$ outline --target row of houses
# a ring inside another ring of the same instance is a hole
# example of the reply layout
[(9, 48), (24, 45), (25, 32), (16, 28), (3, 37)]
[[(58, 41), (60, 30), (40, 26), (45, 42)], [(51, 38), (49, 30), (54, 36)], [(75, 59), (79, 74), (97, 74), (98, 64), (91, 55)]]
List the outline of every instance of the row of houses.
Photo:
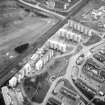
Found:
[(48, 50), (46, 46), (44, 45), (36, 51), (31, 57), (31, 60), (36, 61), (40, 59), (47, 51)]
[[(28, 77), (32, 75), (31, 74), (35, 71), (36, 67), (35, 69), (36, 65), (35, 67), (36, 62), (37, 62), (45, 55), (43, 54), (47, 52), (45, 52), (46, 49), (44, 45), (33, 54), (28, 62), (29, 63), (26, 63), (20, 71), (13, 77), (9, 80), (9, 85), (10, 87), (14, 87), (18, 84), (16, 83), (20, 83), (22, 79), (26, 76)], [(33, 66), (34, 66), (34, 67), (33, 68)]]
[(83, 33), (84, 34), (88, 36), (92, 36), (93, 33), (97, 34), (98, 32), (95, 30), (83, 25), (80, 23), (73, 20), (69, 20), (68, 23), (69, 26), (78, 31)]
[(28, 63), (26, 64), (25, 64), (23, 68), (17, 73), (9, 80), (9, 85), (10, 87), (14, 87), (19, 83), (20, 83), (22, 79), (24, 79), (25, 76), (28, 76), (29, 78), (31, 71), (32, 73), (32, 68), (30, 64)]
[(67, 50), (67, 45), (64, 41), (56, 39), (49, 39), (47, 43), (47, 46), (52, 49), (58, 51), (65, 53)]
[(44, 66), (45, 65), (53, 58), (55, 53), (53, 52), (55, 51), (50, 49), (39, 61), (35, 64), (35, 69), (37, 70), (41, 70)]
[(81, 42), (82, 41), (82, 37), (81, 34), (76, 32), (71, 29), (68, 30), (64, 28), (63, 28), (59, 30), (58, 33), (59, 36), (67, 39), (68, 40), (72, 40), (76, 42)]

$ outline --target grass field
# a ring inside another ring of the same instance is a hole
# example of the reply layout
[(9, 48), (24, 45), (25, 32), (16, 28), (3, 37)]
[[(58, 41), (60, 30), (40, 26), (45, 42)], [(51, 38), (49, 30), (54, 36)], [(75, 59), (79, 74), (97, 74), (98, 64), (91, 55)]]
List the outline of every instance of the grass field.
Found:
[(8, 46), (8, 47), (12, 45), (17, 46), (19, 44), (27, 42), (32, 43), (34, 40), (35, 39), (37, 38), (50, 28), (56, 23), (56, 21), (52, 19), (48, 18), (50, 19), (42, 19), (38, 17), (34, 17), (36, 18), (26, 18), (22, 23), (18, 25), (12, 26), (13, 27), (12, 29), (1, 34), (0, 35), (1, 36), (0, 41), (0, 49), (2, 46), (2, 48), (6, 46)]
[(15, 0), (3, 0), (5, 1), (0, 4), (0, 52), (3, 49), (18, 46), (18, 45), (26, 42), (33, 43), (34, 39), (38, 38), (41, 35), (50, 28), (57, 22), (57, 20), (53, 18), (53, 19), (49, 17), (47, 18), (44, 17), (44, 18), (40, 16), (38, 16), (34, 13), (29, 11), (27, 11), (24, 9), (16, 5), (15, 4)]

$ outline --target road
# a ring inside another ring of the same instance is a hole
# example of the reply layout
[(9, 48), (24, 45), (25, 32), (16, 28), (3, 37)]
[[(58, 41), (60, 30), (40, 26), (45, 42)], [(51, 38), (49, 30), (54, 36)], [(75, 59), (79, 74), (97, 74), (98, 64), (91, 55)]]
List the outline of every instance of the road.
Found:
[[(68, 79), (71, 84), (74, 88), (79, 94), (82, 98), (86, 100), (86, 102), (90, 103), (90, 101), (85, 95), (80, 92), (80, 91), (74, 84), (71, 77), (72, 73), (73, 68), (72, 70), (72, 68), (75, 64), (76, 60), (78, 56), (81, 52), (77, 54), (77, 55), (70, 58), (69, 65), (67, 69), (67, 74), (66, 72), (65, 78)], [(86, 51), (87, 51), (87, 50), (86, 49)]]
[(44, 9), (38, 6), (39, 5), (33, 5), (35, 4), (28, 3), (23, 0), (18, 0), (19, 2), (31, 7), (36, 9), (41, 10), (50, 14), (52, 14), (61, 18), (62, 19), (66, 18), (65, 17), (54, 12), (50, 11), (46, 9)]
[[(58, 17), (62, 19), (65, 19), (67, 17), (65, 16), (64, 16), (56, 12), (51, 11), (47, 9), (43, 8), (40, 7), (39, 4), (35, 4), (35, 5), (31, 3), (25, 2), (25, 0), (18, 0), (19, 2), (25, 4), (26, 6), (30, 6), (31, 7), (45, 12), (53, 15)], [(70, 7), (72, 8), (69, 8), (68, 12), (67, 10), (69, 16), (69, 12), (74, 11), (75, 11), (75, 8), (79, 6), (77, 5), (80, 5), (82, 1), (84, 4), (84, 1), (87, 2), (87, 0), (78, 0), (78, 2), (77, 2)], [(82, 4), (82, 6), (83, 6), (83, 5)], [(66, 12), (65, 11), (65, 13), (66, 13)]]

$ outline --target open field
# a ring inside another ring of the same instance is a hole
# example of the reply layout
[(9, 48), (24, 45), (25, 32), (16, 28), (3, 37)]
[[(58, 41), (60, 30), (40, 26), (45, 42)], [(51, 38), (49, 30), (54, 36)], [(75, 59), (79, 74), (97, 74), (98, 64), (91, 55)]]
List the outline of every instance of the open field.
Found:
[[(36, 13), (29, 11), (31, 10), (27, 11), (25, 9), (20, 7), (16, 5), (15, 7), (14, 4), (15, 4), (14, 0), (8, 0), (8, 2), (3, 2), (2, 5), (0, 3), (0, 15), (1, 13), (0, 18), (0, 52), (3, 49), (13, 48), (21, 44), (26, 43), (32, 43), (35, 41), (33, 40), (37, 38), (52, 27), (58, 20), (54, 18), (48, 17), (44, 18), (46, 17), (37, 16)], [(6, 7), (7, 8), (2, 8), (2, 7)]]
[[(12, 47), (13, 44), (14, 47), (19, 45), (20, 44), (30, 42), (28, 43), (32, 43), (33, 42), (35, 38), (37, 38), (50, 28), (56, 23), (56, 21), (52, 19), (48, 18), (50, 19), (43, 19), (36, 17), (32, 19), (30, 18), (28, 18), (25, 20), (20, 24), (13, 28), (15, 28), (14, 31), (13, 29), (8, 31), (1, 34), (0, 35), (1, 39), (0, 37), (0, 50), (6, 47)], [(17, 30), (16, 28), (17, 27)]]

